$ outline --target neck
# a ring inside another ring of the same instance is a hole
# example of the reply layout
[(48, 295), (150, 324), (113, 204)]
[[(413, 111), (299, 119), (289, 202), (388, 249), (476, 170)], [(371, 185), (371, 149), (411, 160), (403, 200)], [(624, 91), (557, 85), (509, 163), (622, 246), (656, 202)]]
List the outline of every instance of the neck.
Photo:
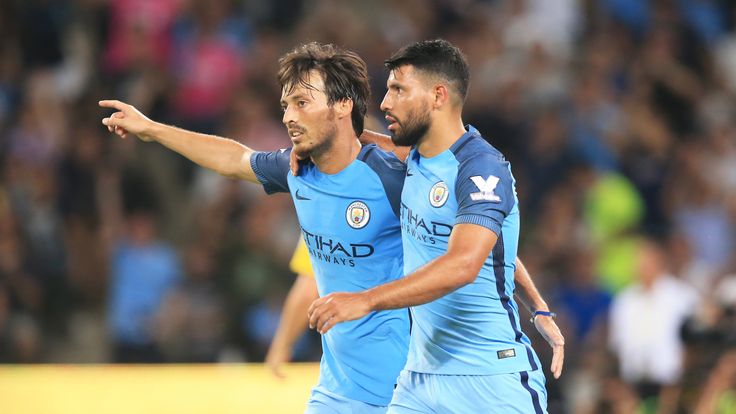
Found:
[(417, 150), (423, 157), (428, 158), (433, 157), (443, 152), (451, 147), (466, 131), (459, 113), (435, 119), (431, 127), (417, 145)]
[(332, 146), (328, 150), (316, 155), (311, 156), (311, 159), (319, 171), (325, 174), (335, 174), (340, 172), (355, 160), (360, 151), (361, 145), (351, 127), (349, 131), (337, 132), (337, 136), (334, 137)]

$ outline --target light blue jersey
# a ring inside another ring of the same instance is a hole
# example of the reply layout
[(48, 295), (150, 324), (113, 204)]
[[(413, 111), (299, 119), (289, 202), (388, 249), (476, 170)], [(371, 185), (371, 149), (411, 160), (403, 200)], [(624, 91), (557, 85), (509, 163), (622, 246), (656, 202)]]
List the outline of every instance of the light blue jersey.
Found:
[[(289, 171), (289, 151), (254, 153), (250, 164), (267, 193), (290, 192), (294, 201), (303, 236), (309, 251), (320, 296), (335, 292), (359, 292), (400, 278), (403, 274), (402, 245), (399, 219), (400, 199), (406, 168), (394, 155), (381, 150), (373, 144), (362, 148), (356, 160), (340, 172), (333, 175), (321, 173), (312, 163), (301, 167), (299, 176), (293, 176)], [(358, 320), (337, 324), (322, 337), (323, 355), (321, 362), (319, 388), (350, 399), (381, 406), (388, 406), (399, 373), (405, 364), (409, 337), (409, 314), (405, 308), (386, 312), (373, 312)]]
[(498, 240), (474, 282), (432, 302), (412, 308), (413, 325), (406, 369), (413, 372), (448, 375), (492, 375), (537, 370), (539, 363), (527, 337), (521, 331), (517, 304), (513, 301), (515, 263), (519, 233), (519, 213), (514, 181), (509, 164), (499, 152), (485, 141), (474, 128), (471, 128), (449, 149), (431, 158), (422, 157), (414, 148), (409, 157), (401, 207), (405, 274), (409, 273), (430, 261), (446, 253), (450, 233), (456, 224), (469, 223), (485, 227), (498, 234)]

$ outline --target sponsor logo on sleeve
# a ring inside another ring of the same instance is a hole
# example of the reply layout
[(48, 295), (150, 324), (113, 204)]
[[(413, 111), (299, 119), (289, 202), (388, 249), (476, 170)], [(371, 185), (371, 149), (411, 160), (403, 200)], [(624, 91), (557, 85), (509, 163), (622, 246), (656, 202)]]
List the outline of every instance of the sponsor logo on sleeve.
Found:
[(501, 198), (494, 193), (500, 179), (492, 175), (485, 179), (480, 176), (472, 176), (470, 179), (480, 191), (469, 194), (472, 201), (482, 201), (501, 202)]

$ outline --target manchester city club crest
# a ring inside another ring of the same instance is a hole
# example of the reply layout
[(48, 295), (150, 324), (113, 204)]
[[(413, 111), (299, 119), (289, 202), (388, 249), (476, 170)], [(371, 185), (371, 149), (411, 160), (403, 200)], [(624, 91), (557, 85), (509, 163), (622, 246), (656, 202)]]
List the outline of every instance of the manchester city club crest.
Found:
[(355, 201), (350, 204), (347, 209), (346, 214), (346, 219), (351, 228), (360, 229), (367, 225), (370, 219), (370, 211), (367, 205), (360, 201)]
[(429, 195), (429, 200), (431, 205), (436, 208), (442, 207), (446, 202), (448, 198), (449, 194), (448, 187), (442, 180), (432, 186)]

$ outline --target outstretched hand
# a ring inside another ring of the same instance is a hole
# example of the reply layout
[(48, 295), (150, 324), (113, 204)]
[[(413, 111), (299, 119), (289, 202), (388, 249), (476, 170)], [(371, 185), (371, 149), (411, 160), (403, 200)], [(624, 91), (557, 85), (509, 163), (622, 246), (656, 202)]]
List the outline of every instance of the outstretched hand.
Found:
[(102, 124), (106, 126), (111, 133), (114, 133), (122, 138), (126, 138), (130, 134), (137, 135), (142, 141), (151, 141), (152, 139), (146, 136), (146, 132), (153, 122), (134, 107), (133, 106), (117, 100), (103, 100), (98, 103), (100, 107), (116, 109), (117, 111), (102, 120)]
[(534, 324), (539, 333), (540, 333), (552, 348), (553, 352), (551, 367), (550, 369), (555, 379), (559, 378), (562, 372), (564, 361), (564, 338), (559, 328), (552, 317), (538, 316), (534, 318)]
[(368, 314), (371, 310), (369, 301), (365, 294), (359, 293), (351, 293), (340, 292), (329, 294), (314, 301), (308, 310), (309, 324), (310, 329), (314, 329), (323, 334), (327, 332), (338, 323), (358, 319)]

